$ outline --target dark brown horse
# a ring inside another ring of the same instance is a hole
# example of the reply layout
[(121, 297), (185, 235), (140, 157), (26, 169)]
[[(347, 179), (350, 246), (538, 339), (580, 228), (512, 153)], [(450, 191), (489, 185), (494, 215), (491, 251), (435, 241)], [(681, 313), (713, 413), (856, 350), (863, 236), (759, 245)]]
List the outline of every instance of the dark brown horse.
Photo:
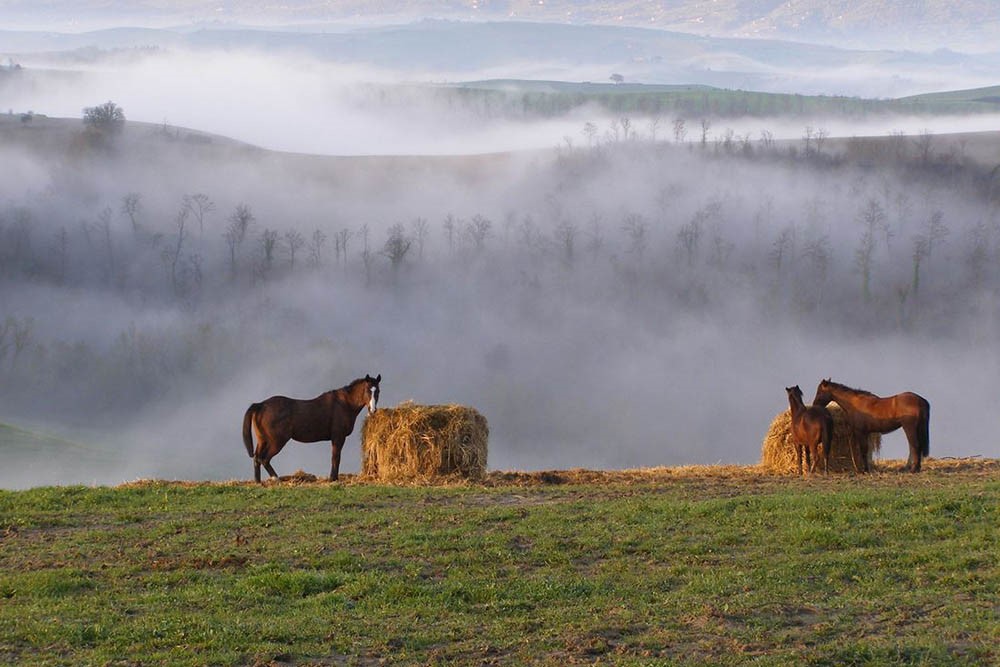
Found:
[[(819, 383), (813, 405), (826, 405), (833, 400), (843, 409), (846, 420), (858, 433), (860, 442), (867, 443), (869, 433), (888, 433), (902, 427), (906, 435), (909, 446), (909, 456), (906, 468), (912, 472), (920, 472), (922, 459), (929, 454), (929, 420), (930, 406), (928, 401), (915, 393), (907, 392), (887, 397), (880, 397), (870, 392), (851, 388), (826, 378)], [(868, 466), (867, 452), (863, 452), (863, 464), (866, 471)], [(858, 460), (854, 466), (858, 471)]]
[(813, 473), (822, 452), (823, 468), (824, 474), (828, 474), (828, 468), (833, 429), (833, 419), (826, 407), (816, 406), (805, 406), (802, 399), (803, 393), (798, 385), (785, 388), (789, 400), (791, 417), (791, 437), (796, 449), (799, 475), (803, 473), (803, 453), (805, 453), (808, 472)]
[[(273, 396), (260, 403), (253, 403), (246, 411), (243, 422), (243, 439), (249, 456), (253, 459), (255, 480), (260, 483), (262, 464), (273, 479), (278, 477), (270, 463), (290, 439), (306, 443), (330, 440), (332, 444), (332, 457), (330, 481), (338, 480), (341, 453), (346, 437), (352, 433), (358, 415), (367, 405), (369, 414), (376, 412), (380, 389), (381, 374), (374, 378), (367, 375), (342, 388), (326, 392), (313, 399), (305, 400)], [(255, 451), (251, 431), (256, 433), (258, 442)]]

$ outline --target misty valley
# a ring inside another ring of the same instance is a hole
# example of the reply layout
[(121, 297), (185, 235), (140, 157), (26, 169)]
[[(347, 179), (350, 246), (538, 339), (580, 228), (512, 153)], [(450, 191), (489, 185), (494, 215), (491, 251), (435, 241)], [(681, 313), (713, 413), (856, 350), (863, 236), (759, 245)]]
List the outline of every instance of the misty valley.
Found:
[[(967, 415), (989, 400), (985, 388), (996, 372), (1000, 180), (994, 166), (969, 156), (1000, 143), (995, 134), (831, 138), (808, 126), (799, 140), (738, 136), (694, 119), (675, 119), (654, 133), (655, 124), (624, 118), (582, 124), (573, 140), (553, 138), (554, 149), (458, 157), (325, 157), (273, 152), (180, 128), (126, 122), (121, 134), (98, 136), (80, 121), (0, 119), (5, 170), (0, 217), (0, 366), (4, 419), (94, 444), (76, 460), (4, 472), (3, 485), (20, 485), (58, 470), (76, 481), (112, 481), (137, 476), (244, 478), (251, 468), (240, 445), (239, 421), (246, 404), (277, 392), (306, 398), (368, 372), (384, 374), (383, 405), (406, 401), (473, 404), (491, 420), (490, 468), (626, 467), (758, 460), (761, 435), (784, 399), (781, 387), (829, 376), (879, 392), (917, 385), (939, 405), (932, 428), (932, 455), (997, 454), (995, 441)], [(282, 456), (282, 467), (323, 468), (325, 446), (293, 444)], [(348, 443), (344, 469), (356, 469), (357, 451)]]

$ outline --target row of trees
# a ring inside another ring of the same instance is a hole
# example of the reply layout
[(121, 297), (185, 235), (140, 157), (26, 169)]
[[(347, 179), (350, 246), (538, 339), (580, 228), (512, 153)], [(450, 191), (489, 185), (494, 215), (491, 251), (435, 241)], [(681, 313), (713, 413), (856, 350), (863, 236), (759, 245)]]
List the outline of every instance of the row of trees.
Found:
[[(994, 269), (1000, 257), (1000, 217), (984, 208), (985, 218), (961, 230), (961, 238), (954, 239), (943, 209), (916, 212), (914, 200), (903, 190), (865, 196), (850, 214), (854, 231), (838, 228), (836, 243), (825, 228), (830, 204), (818, 197), (805, 201), (799, 220), (780, 224), (772, 201), (766, 199), (741, 223), (732, 220), (739, 215), (725, 199), (711, 198), (682, 220), (626, 211), (616, 221), (596, 212), (581, 222), (560, 210), (543, 223), (534, 214), (509, 211), (498, 223), (480, 213), (464, 219), (448, 214), (436, 224), (421, 216), (387, 226), (377, 241), (370, 225), (301, 229), (261, 226), (250, 205), (239, 203), (226, 215), (206, 193), (185, 194), (166, 228), (148, 222), (141, 193), (125, 193), (116, 208), (105, 206), (94, 219), (80, 221), (75, 231), (62, 224), (48, 238), (36, 236), (34, 214), (25, 206), (9, 208), (0, 218), (2, 276), (3, 280), (41, 279), (60, 284), (92, 281), (119, 289), (155, 289), (158, 281), (176, 298), (198, 297), (209, 275), (217, 288), (252, 286), (305, 272), (343, 271), (370, 285), (379, 277), (394, 283), (402, 271), (449, 262), (453, 269), (484, 262), (541, 275), (553, 269), (571, 272), (585, 265), (588, 271), (609, 267), (630, 281), (732, 274), (777, 283), (791, 276), (806, 277), (810, 286), (826, 290), (828, 283), (855, 284), (862, 303), (873, 300), (877, 275), (892, 281), (891, 291), (900, 299), (919, 296), (925, 288), (928, 274), (946, 242), (954, 246), (950, 259), (965, 269), (948, 273), (949, 282), (981, 287), (1000, 277)], [(151, 279), (151, 269), (158, 259), (162, 281)], [(666, 189), (660, 194), (667, 208), (672, 195)]]

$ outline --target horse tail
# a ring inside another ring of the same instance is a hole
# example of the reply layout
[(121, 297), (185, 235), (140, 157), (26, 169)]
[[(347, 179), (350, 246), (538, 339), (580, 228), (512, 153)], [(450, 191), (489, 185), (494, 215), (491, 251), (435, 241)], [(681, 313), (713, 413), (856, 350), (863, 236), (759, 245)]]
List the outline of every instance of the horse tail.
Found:
[(252, 429), (253, 421), (262, 406), (259, 402), (250, 405), (246, 412), (244, 417), (242, 431), (243, 441), (249, 457), (254, 458), (254, 446), (252, 434)]
[(921, 450), (921, 457), (927, 457), (929, 454), (929, 429), (930, 407), (929, 402), (925, 401), (925, 409), (923, 417), (918, 424), (918, 439)]

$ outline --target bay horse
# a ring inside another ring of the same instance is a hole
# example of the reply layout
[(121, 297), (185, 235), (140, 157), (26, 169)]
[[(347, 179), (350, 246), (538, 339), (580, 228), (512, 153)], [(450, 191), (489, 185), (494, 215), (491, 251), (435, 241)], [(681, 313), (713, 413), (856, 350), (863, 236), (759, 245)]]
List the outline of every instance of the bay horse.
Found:
[(828, 467), (831, 449), (833, 429), (833, 419), (826, 407), (814, 405), (805, 407), (802, 398), (802, 390), (797, 386), (785, 388), (789, 400), (791, 417), (791, 438), (796, 450), (799, 475), (803, 474), (802, 460), (804, 452), (808, 471), (812, 475), (817, 464), (822, 450), (823, 470), (824, 474), (828, 474)]
[[(330, 440), (332, 445), (330, 482), (338, 479), (341, 453), (346, 437), (352, 433), (358, 414), (367, 406), (369, 414), (376, 412), (380, 389), (381, 374), (374, 378), (367, 375), (339, 389), (328, 391), (312, 399), (305, 400), (288, 398), (284, 396), (273, 396), (262, 402), (251, 404), (245, 413), (242, 432), (247, 453), (253, 459), (255, 481), (261, 482), (261, 465), (267, 470), (271, 478), (278, 477), (270, 463), (290, 439), (305, 443)], [(258, 443), (254, 449), (252, 431), (256, 433)]]
[[(930, 405), (926, 399), (913, 392), (906, 392), (887, 397), (880, 397), (868, 391), (851, 388), (826, 378), (819, 383), (813, 405), (826, 405), (833, 400), (843, 409), (846, 420), (857, 431), (862, 443), (867, 443), (869, 433), (889, 433), (902, 427), (909, 443), (909, 456), (905, 469), (915, 473), (920, 471), (922, 458), (929, 455), (929, 427)], [(868, 458), (865, 452), (863, 463), (867, 472)], [(858, 471), (858, 461), (854, 466)]]

